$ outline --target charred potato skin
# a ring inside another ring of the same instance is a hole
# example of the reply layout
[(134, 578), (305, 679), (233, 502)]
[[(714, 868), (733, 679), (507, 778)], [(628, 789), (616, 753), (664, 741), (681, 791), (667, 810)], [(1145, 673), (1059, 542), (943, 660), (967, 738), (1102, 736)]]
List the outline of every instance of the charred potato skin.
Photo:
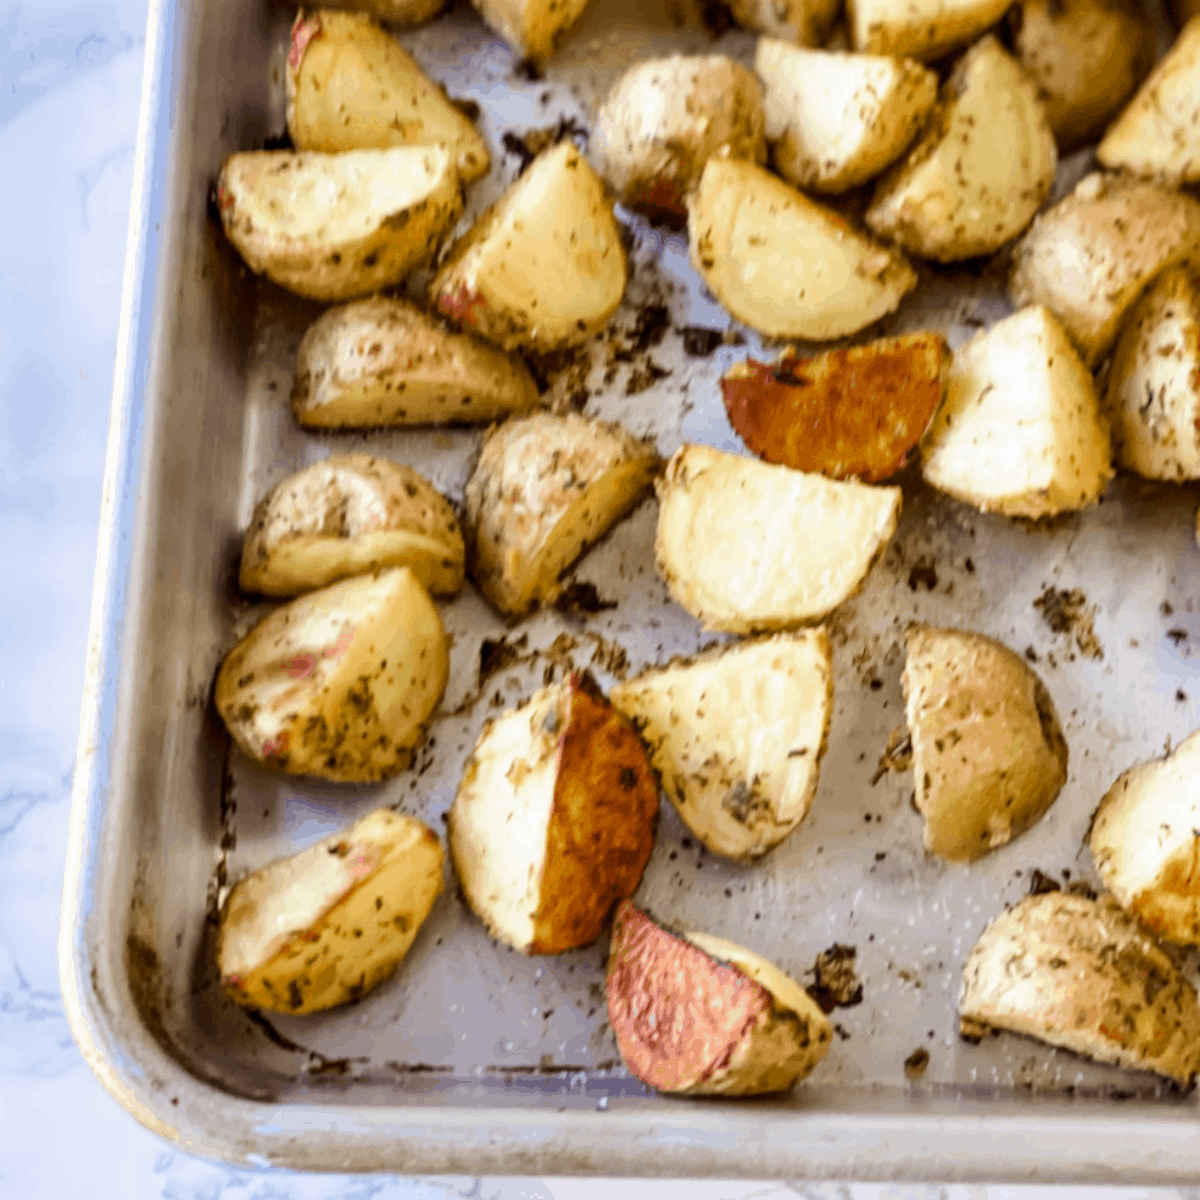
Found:
[(932, 62), (973, 41), (1001, 18), (1009, 6), (1008, 0), (919, 0), (900, 7), (891, 0), (847, 0), (847, 16), (853, 47), (856, 51), (916, 59), (922, 62)]
[(966, 964), (959, 1006), (962, 1036), (975, 1040), (994, 1029), (1021, 1033), (1103, 1063), (1157, 1072), (1187, 1087), (1200, 1067), (1200, 1009), (1195, 992), (1171, 961), (1110, 896), (1095, 900), (1061, 891), (1027, 897), (996, 918), (983, 933)]

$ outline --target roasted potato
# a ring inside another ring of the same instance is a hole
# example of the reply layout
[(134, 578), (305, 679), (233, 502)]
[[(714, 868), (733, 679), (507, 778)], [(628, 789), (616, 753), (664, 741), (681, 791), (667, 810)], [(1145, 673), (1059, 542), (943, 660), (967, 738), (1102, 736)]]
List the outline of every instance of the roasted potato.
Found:
[(758, 859), (787, 837), (807, 815), (815, 795), (831, 716), (833, 693), (831, 649), (824, 629), (736, 644), (650, 671), (613, 688), (609, 699), (632, 722), (646, 744), (665, 791), (689, 829), (711, 851), (742, 862)]
[(910, 0), (900, 5), (894, 0), (847, 0), (847, 15), (854, 50), (876, 54), (912, 58), (924, 62), (932, 62), (973, 41), (1001, 18), (1010, 5), (1011, 0)]
[(1055, 800), (1067, 778), (1068, 748), (1048, 690), (1021, 657), (1000, 643), (981, 634), (921, 627), (909, 632), (903, 682), (912, 754), (916, 806), (925, 818), (925, 847), (932, 853), (952, 861), (973, 860), (1017, 837), (1041, 818)]
[(360, 428), (376, 426), (483, 423), (539, 407), (538, 389), (525, 364), (475, 335), (454, 330), (406, 300), (376, 296), (327, 310), (306, 332), (299, 349), (291, 402), (296, 419), (305, 428)]
[(1111, 118), (1118, 112), (1153, 65), (1155, 52), (1153, 25), (1134, 0), (1023, 0), (1017, 12), (1013, 42), (1014, 54), (1037, 87), (1060, 152), (1065, 152), (1097, 139)]
[(1200, 89), (1196, 86), (1200, 75), (1200, 19), (1194, 17), (1180, 32), (1174, 44), (1104, 136), (1095, 154), (1101, 165), (1116, 170), (1124, 170), (1174, 186), (1200, 182)]
[(1113, 345), (1122, 321), (1147, 284), (1163, 270), (1195, 255), (1200, 248), (1200, 202), (1193, 198), (1143, 181), (1094, 173), (1085, 177), (1067, 197), (1037, 218), (1016, 249), (1014, 268), (1008, 286), (1013, 306), (1046, 305), (1062, 325), (1088, 368), (1095, 369)]
[(439, 311), (508, 350), (520, 347), (544, 352), (585, 340), (606, 324), (620, 303), (627, 280), (626, 260), (609, 199), (599, 178), (571, 142), (563, 142), (541, 154), (503, 196), (455, 245), (433, 281), (430, 295)]
[(762, 90), (753, 74), (724, 55), (659, 58), (634, 65), (617, 81), (600, 110), (592, 143), (599, 155), (599, 170), (624, 204), (669, 224), (681, 224), (686, 215), (684, 198), (698, 182), (708, 158), (725, 146), (734, 156), (762, 164), (766, 159)]
[(856, 591), (896, 530), (901, 504), (901, 489), (840, 482), (695, 445), (685, 445), (674, 455), (657, 485), (660, 505), (655, 550), (657, 567), (675, 600), (709, 629), (740, 633), (788, 629), (819, 621)]
[(1123, 773), (1102, 799), (1087, 839), (1100, 876), (1122, 906), (1134, 914), (1153, 935), (1175, 942), (1200, 945), (1200, 733), (1193, 734), (1164, 759), (1141, 764)]
[(421, 475), (409, 468), (368, 454), (335, 455), (291, 475), (272, 488), (257, 505), (244, 541), (238, 583), (243, 591), (285, 598), (328, 585), (341, 579), (390, 567), (409, 567), (422, 586), (436, 594), (453, 595), (462, 587), (465, 556), (463, 537), (453, 508)]
[(324, 0), (323, 7), (330, 9), (349, 9), (368, 13), (392, 27), (399, 29), (411, 29), (430, 21), (446, 7), (447, 0)]
[(1029, 1036), (1102, 1063), (1156, 1072), (1187, 1086), (1200, 1067), (1200, 1009), (1194, 989), (1165, 954), (1109, 896), (1094, 900), (1061, 891), (1026, 897), (994, 920), (985, 930), (966, 964), (959, 1004), (961, 1033), (974, 1040), (993, 1030), (1005, 1030)]
[(449, 845), (466, 903), (486, 923), (489, 933), (524, 954), (554, 954), (588, 944), (599, 935), (616, 901), (635, 891), (653, 848), (659, 801), (657, 782), (637, 734), (584, 676), (572, 675), (562, 683), (540, 689), (528, 701), (487, 724), (468, 761), (449, 816)]
[(1109, 430), (1101, 418), (1095, 385), (1060, 325), (1046, 308), (1031, 306), (980, 332), (956, 353), (948, 374), (946, 399), (921, 443), (922, 473), (929, 484), (979, 509), (1034, 519), (1088, 506), (1099, 498), (1112, 476)]
[(495, 30), (523, 57), (537, 63), (545, 61), (556, 51), (562, 40), (587, 7), (589, 0), (470, 0), (489, 26)]
[(837, 195), (867, 182), (896, 160), (913, 140), (937, 98), (937, 74), (908, 59), (807, 49), (765, 36), (756, 45), (755, 70), (763, 82), (766, 129), (776, 170), (798, 188)]
[(878, 482), (900, 471), (942, 400), (951, 353), (944, 339), (937, 334), (913, 334), (801, 358), (788, 349), (772, 367), (749, 359), (732, 367), (720, 381), (729, 422), (753, 453), (766, 461), (835, 478)]
[(216, 957), (224, 990), (239, 1004), (294, 1015), (307, 1014), (357, 1000), (391, 976), (412, 945), (443, 886), (443, 852), (436, 834), (417, 819), (380, 808), (349, 827), (290, 857), (270, 862), (233, 886), (220, 912)]
[(1117, 464), (1147, 478), (1180, 482), (1200, 478), (1200, 288), (1191, 272), (1181, 267), (1166, 270), (1134, 306), (1118, 341), (1109, 370), (1103, 408), (1112, 429), (1114, 457)]
[(541, 413), (508, 421), (488, 432), (477, 464), (463, 494), (470, 574), (490, 603), (506, 616), (521, 617), (538, 605), (550, 602), (560, 593), (564, 571), (645, 497), (659, 462), (653, 450), (616, 425), (603, 424), (572, 413), (562, 416)]
[(697, 193), (689, 200), (689, 250), (693, 265), (720, 302), (739, 320), (769, 336), (828, 340), (856, 332), (893, 311), (916, 283), (916, 275), (900, 255), (850, 228), (840, 216), (810, 200), (764, 169), (742, 160), (719, 156), (708, 159)]
[(817, 46), (823, 44), (831, 31), (841, 8), (841, 0), (730, 0), (729, 9), (737, 24), (751, 31), (805, 46)]
[(613, 927), (606, 982), (609, 1021), (625, 1064), (637, 1078), (660, 1091), (692, 1095), (746, 1095), (787, 1090), (810, 1073), (830, 1049), (833, 1030), (818, 1006), (798, 984), (761, 956), (723, 939), (700, 933), (675, 935), (626, 900), (618, 908)]
[(259, 151), (234, 154), (224, 162), (218, 186), (218, 205), (225, 233), (251, 269), (299, 295), (325, 302), (347, 300), (400, 282), (433, 256), (441, 239), (462, 213), (462, 203), (457, 173), (451, 153), (439, 147), (397, 147), (351, 151), (334, 155), (313, 152)]
[(864, 220), (875, 233), (890, 239), (915, 255), (944, 262), (957, 261), (993, 252), (1026, 228), (1053, 185), (1057, 163), (1055, 142), (1034, 85), (994, 37), (987, 36), (965, 53), (941, 88), (938, 103), (916, 144), (877, 184)]
[(397, 567), (372, 576), (357, 576), (305, 595), (277, 609), (255, 627), (224, 659), (216, 679), (215, 704), (237, 745), (254, 760), (278, 770), (343, 782), (374, 782), (405, 769), (444, 690), (448, 673), (448, 649), (438, 612), (410, 569)]
[(297, 150), (330, 152), (399, 146), (441, 145), (450, 151), (462, 182), (468, 183), (487, 173), (491, 160), (486, 144), (476, 129), (386, 30), (364, 13), (300, 9), (293, 24), (286, 76), (287, 128)]

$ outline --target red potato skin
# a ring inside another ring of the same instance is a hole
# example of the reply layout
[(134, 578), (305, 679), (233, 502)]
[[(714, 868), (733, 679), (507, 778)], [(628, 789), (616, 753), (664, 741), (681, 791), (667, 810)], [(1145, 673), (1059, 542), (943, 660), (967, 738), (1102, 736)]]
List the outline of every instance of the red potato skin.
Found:
[(749, 359), (733, 368), (721, 382), (729, 422), (752, 452), (767, 462), (838, 479), (857, 479), (870, 484), (882, 481), (900, 470), (931, 420), (944, 395), (944, 376), (952, 356), (944, 339), (935, 334), (918, 334), (872, 342), (866, 346), (832, 350), (805, 360), (788, 350), (773, 367)]
[(298, 69), (309, 43), (322, 32), (322, 25), (319, 13), (307, 17), (302, 11), (297, 14), (291, 32), (291, 40), (287, 65), (293, 69)]
[(661, 1091), (680, 1091), (703, 1081), (725, 1066), (739, 1044), (772, 1003), (769, 991), (733, 967), (724, 965), (661, 927), (626, 899), (618, 907), (613, 927), (606, 982), (609, 1020), (625, 1063), (638, 1079)]
[(439, 295), (436, 300), (436, 307), (439, 312), (469, 329), (478, 330), (479, 322), (475, 310), (484, 308), (486, 303), (482, 296), (469, 292), (465, 285), (460, 285), (456, 291)]

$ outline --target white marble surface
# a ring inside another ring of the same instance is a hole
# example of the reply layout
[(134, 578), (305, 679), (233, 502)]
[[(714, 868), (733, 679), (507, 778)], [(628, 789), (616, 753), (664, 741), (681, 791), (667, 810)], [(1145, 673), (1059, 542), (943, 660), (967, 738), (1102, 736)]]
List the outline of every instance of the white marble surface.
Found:
[[(0, 0), (0, 155), (8, 185), (0, 196), (0, 504), (5, 571), (0, 579), (0, 627), (4, 650), (0, 696), (0, 1197), (163, 1197), (169, 1200), (315, 1200), (463, 1196), (532, 1200), (601, 1200), (617, 1187), (632, 1200), (651, 1195), (706, 1200), (781, 1197), (982, 1197), (1027, 1200), (1044, 1192), (1030, 1188), (830, 1185), (812, 1186), (741, 1182), (615, 1184), (604, 1180), (441, 1179), (323, 1176), (237, 1170), (198, 1160), (143, 1130), (106, 1095), (74, 1049), (56, 986), (55, 941), (68, 814), (68, 792), (76, 730), (141, 68), (145, 0), (38, 0), (24, 4)], [(1113, 1189), (1111, 1196), (1179, 1196), (1180, 1192)], [(1055, 1196), (1073, 1200), (1073, 1189), (1054, 1189)]]

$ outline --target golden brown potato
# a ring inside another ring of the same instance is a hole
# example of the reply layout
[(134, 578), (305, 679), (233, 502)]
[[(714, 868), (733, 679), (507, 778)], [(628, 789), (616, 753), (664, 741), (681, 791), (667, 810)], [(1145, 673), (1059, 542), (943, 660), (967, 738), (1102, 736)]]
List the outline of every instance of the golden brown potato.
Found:
[(909, 633), (903, 683), (912, 749), (916, 807), (925, 816), (925, 847), (934, 854), (954, 861), (973, 860), (1019, 836), (1039, 819), (1055, 800), (1067, 778), (1068, 748), (1049, 693), (1025, 661), (1002, 644), (981, 634), (921, 627)]
[(824, 43), (834, 24), (841, 6), (841, 0), (730, 0), (729, 8), (737, 24), (751, 31), (804, 46), (817, 46)]
[(278, 770), (343, 782), (374, 782), (405, 769), (446, 686), (449, 652), (440, 618), (426, 592), (408, 568), (394, 568), (372, 576), (357, 576), (305, 595), (275, 610), (230, 651), (221, 665), (215, 688), (215, 705), (238, 746), (254, 760)]
[(366, 12), (395, 29), (411, 29), (429, 22), (446, 7), (447, 0), (324, 0), (323, 7), (330, 9), (344, 9)]
[(585, 676), (571, 675), (563, 683), (539, 689), (528, 701), (487, 724), (468, 762), (449, 816), (449, 845), (466, 903), (487, 925), (489, 933), (524, 954), (554, 954), (588, 944), (599, 935), (616, 901), (635, 891), (653, 848), (659, 801), (657, 782), (637, 735)]
[(525, 364), (475, 335), (454, 330), (406, 300), (376, 296), (327, 310), (307, 331), (299, 349), (291, 405), (297, 421), (306, 428), (360, 428), (386, 425), (467, 424), (486, 422), (535, 409), (540, 404), (537, 387)]
[(961, 1032), (974, 1040), (993, 1030), (1005, 1030), (1025, 1035), (1098, 1061), (1136, 1070), (1154, 1071), (1187, 1086), (1200, 1068), (1200, 1010), (1195, 991), (1170, 960), (1110, 896), (1096, 901), (1077, 895), (1055, 892), (1027, 897), (996, 918), (984, 932), (966, 964), (959, 1004)]
[(465, 555), (462, 533), (452, 506), (416, 471), (385, 459), (363, 454), (335, 455), (289, 476), (271, 489), (257, 505), (244, 541), (238, 583), (243, 591), (285, 598), (328, 585), (346, 577), (370, 573), (386, 567), (409, 567), (423, 587), (436, 594), (453, 595), (462, 587)]
[(295, 855), (270, 862), (233, 886), (221, 910), (216, 957), (224, 989), (238, 1004), (296, 1015), (311, 1013), (359, 999), (392, 975), (407, 953), (443, 887), (443, 852), (436, 834), (418, 820), (383, 808)]
[(661, 1091), (691, 1095), (748, 1095), (787, 1090), (810, 1073), (830, 1049), (833, 1030), (818, 1006), (799, 985), (763, 957), (724, 939), (701, 933), (672, 934), (626, 900), (619, 906), (614, 924), (606, 980), (609, 1021), (626, 1065), (637, 1078)]
[(386, 30), (364, 13), (299, 9), (293, 27), (286, 76), (287, 126), (296, 150), (334, 153), (349, 150), (398, 146), (441, 145), (450, 151), (464, 184), (486, 175), (491, 161), (487, 146), (476, 129)]
[(847, 17), (855, 50), (881, 55), (910, 57), (923, 62), (932, 62), (973, 41), (999, 20), (1009, 6), (1011, 0), (907, 0), (902, 5), (893, 0), (847, 0)]
[(470, 0), (487, 24), (494, 29), (521, 55), (534, 62), (542, 62), (551, 56), (588, 5), (589, 0)]

